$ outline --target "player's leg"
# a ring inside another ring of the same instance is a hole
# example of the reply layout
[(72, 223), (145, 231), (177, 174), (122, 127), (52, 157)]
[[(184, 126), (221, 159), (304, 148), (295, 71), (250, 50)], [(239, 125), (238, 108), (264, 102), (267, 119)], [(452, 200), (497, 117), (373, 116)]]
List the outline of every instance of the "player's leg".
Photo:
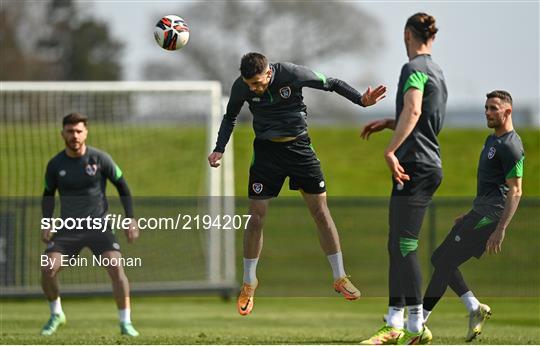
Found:
[(389, 205), (389, 231), (387, 249), (389, 256), (389, 265), (388, 276), (389, 290), (388, 313), (385, 317), (387, 326), (398, 329), (402, 329), (404, 325), (405, 297), (401, 286), (400, 267), (400, 257), (398, 249), (399, 247), (399, 238), (400, 220), (398, 217), (399, 206), (400, 199), (391, 197)]
[(312, 146), (310, 138), (306, 135), (299, 137), (295, 140), (287, 144), (287, 149), (283, 154), (282, 160), (284, 163), (287, 175), (290, 177), (289, 186), (291, 190), (300, 190), (317, 227), (319, 240), (322, 248), (326, 255), (332, 269), (334, 282), (333, 286), (335, 290), (341, 294), (348, 300), (354, 300), (360, 298), (360, 292), (351, 282), (345, 273), (338, 232), (327, 205), (326, 187), (320, 163)]
[(386, 326), (398, 330), (403, 324), (403, 301), (407, 307), (408, 317), (407, 325), (397, 340), (390, 338), (387, 342), (407, 343), (412, 342), (426, 343), (431, 340), (431, 333), (425, 327), (423, 323), (422, 302), (422, 281), (421, 270), (417, 255), (419, 235), (425, 213), (433, 195), (442, 180), (441, 170), (437, 168), (429, 168), (413, 164), (404, 164), (405, 171), (410, 173), (411, 179), (404, 186), (393, 182), (389, 216), (390, 228), (388, 247), (390, 258), (389, 281), (390, 286), (389, 313)]
[(49, 319), (42, 329), (41, 335), (48, 336), (53, 334), (59, 326), (66, 323), (66, 318), (61, 305), (61, 300), (59, 292), (58, 274), (61, 269), (61, 260), (62, 252), (50, 251), (46, 253), (47, 257), (47, 263), (41, 266), (41, 282), (43, 291), (48, 301), (50, 310), (50, 317)]
[(407, 329), (412, 333), (419, 333), (422, 329), (423, 318), (422, 313), (422, 293), (421, 289), (422, 281), (421, 270), (417, 255), (418, 241), (423, 218), (426, 211), (427, 205), (423, 204), (418, 205), (411, 203), (410, 198), (405, 196), (392, 196), (390, 204), (390, 231), (388, 245), (388, 250), (390, 258), (389, 279), (389, 303), (387, 324), (395, 328), (404, 328), (404, 308), (407, 307), (408, 317)]
[(111, 263), (107, 266), (105, 268), (111, 280), (113, 290), (113, 294), (118, 311), (121, 334), (134, 337), (139, 335), (138, 331), (133, 327), (131, 319), (131, 308), (129, 282), (120, 260), (122, 256), (120, 252), (115, 250), (102, 252), (100, 255), (103, 259), (107, 259), (106, 263)]
[(120, 260), (122, 257), (120, 250), (120, 246), (113, 232), (109, 230), (105, 232), (91, 230), (85, 233), (85, 245), (89, 247), (95, 256), (101, 257), (103, 263), (107, 264), (105, 268), (111, 280), (114, 298), (117, 307), (121, 334), (134, 337), (139, 335), (138, 331), (133, 327), (131, 319), (131, 307), (129, 281), (124, 271), (124, 269)]
[(426, 313), (424, 313), (426, 321), (433, 309), (444, 294), (451, 280), (456, 280), (455, 274), (459, 266), (464, 263), (472, 257), (471, 253), (466, 253), (462, 248), (456, 247), (448, 247), (443, 253), (435, 253), (432, 257), (432, 262), (435, 269), (431, 277), (424, 296), (423, 307)]
[(41, 266), (42, 282), (42, 288), (48, 300), (51, 313), (48, 321), (42, 329), (41, 335), (49, 336), (56, 332), (58, 327), (66, 323), (66, 317), (62, 310), (58, 279), (58, 274), (62, 267), (62, 256), (73, 257), (79, 254), (83, 246), (83, 242), (81, 238), (82, 234), (78, 233), (67, 233), (63, 230), (59, 230), (58, 233), (55, 233), (45, 252), (47, 256), (47, 264)]
[(341, 294), (348, 300), (357, 300), (360, 296), (360, 292), (351, 282), (347, 276), (344, 267), (338, 232), (329, 210), (327, 203), (326, 192), (316, 193), (307, 193), (303, 188), (312, 185), (318, 186), (320, 180), (310, 183), (305, 180), (299, 182), (299, 178), (295, 180), (297, 185), (302, 186), (302, 195), (313, 218), (317, 226), (319, 242), (326, 255), (332, 269), (334, 284), (334, 289)]
[(290, 189), (300, 191), (315, 222), (321, 247), (325, 253), (330, 264), (334, 281), (333, 287), (336, 291), (344, 296), (348, 300), (357, 300), (360, 296), (360, 292), (352, 283), (349, 279), (344, 268), (343, 259), (338, 232), (330, 212), (327, 204), (326, 187), (320, 163), (312, 146), (310, 138), (306, 135), (298, 138), (293, 142), (288, 145), (288, 151), (284, 154), (283, 161), (286, 163), (287, 173), (290, 177)]
[[(315, 222), (317, 227), (320, 245), (327, 256), (333, 255), (341, 252), (339, 236), (336, 227), (329, 210), (327, 203), (327, 197), (325, 192), (314, 194), (307, 193), (301, 190), (302, 195)], [(345, 275), (342, 264), (334, 270), (334, 280)]]
[[(59, 284), (57, 275), (61, 269), (61, 259), (62, 253), (58, 252), (46, 252), (47, 260), (47, 264), (41, 266), (41, 282), (43, 291), (48, 301), (51, 302), (56, 300), (60, 298), (59, 291)], [(61, 311), (61, 307), (56, 311)]]
[(238, 312), (242, 315), (246, 315), (252, 312), (254, 304), (254, 292), (258, 285), (258, 281), (256, 275), (257, 266), (263, 244), (263, 231), (264, 221), (270, 199), (264, 199), (260, 200), (250, 199), (249, 208), (249, 214), (251, 216), (244, 233), (243, 271), (243, 282), (237, 302), (237, 306)]
[(243, 283), (237, 301), (237, 309), (240, 314), (244, 316), (250, 314), (254, 305), (254, 292), (258, 285), (258, 281), (256, 275), (256, 271), (263, 244), (263, 227), (270, 199), (278, 196), (284, 181), (285, 177), (280, 167), (279, 152), (282, 149), (280, 145), (269, 141), (256, 140), (254, 142), (254, 153), (250, 170), (248, 187), (249, 205), (249, 213), (250, 217), (244, 235), (243, 264), (244, 268)]
[(424, 315), (426, 320), (437, 303), (444, 294), (447, 286), (451, 287), (464, 303), (469, 313), (469, 327), (465, 341), (471, 341), (482, 332), (482, 328), (485, 321), (491, 316), (491, 310), (489, 306), (480, 303), (472, 293), (468, 287), (458, 267), (474, 256), (480, 257), (484, 250), (487, 239), (494, 228), (489, 228), (479, 229), (475, 226), (482, 217), (474, 212), (470, 212), (459, 222), (455, 225), (442, 244), (433, 254), (432, 260), (435, 270), (426, 290), (424, 301)]

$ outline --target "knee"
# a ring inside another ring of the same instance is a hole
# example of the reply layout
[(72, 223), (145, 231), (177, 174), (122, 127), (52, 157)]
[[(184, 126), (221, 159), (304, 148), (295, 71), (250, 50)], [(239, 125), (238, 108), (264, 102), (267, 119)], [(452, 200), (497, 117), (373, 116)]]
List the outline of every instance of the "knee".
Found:
[(59, 271), (60, 268), (57, 266), (41, 266), (41, 270), (42, 278), (47, 279), (51, 279), (55, 277)]
[(388, 251), (391, 257), (395, 257), (404, 258), (410, 254), (416, 254), (418, 246), (418, 239), (404, 237), (394, 238), (393, 237), (389, 239), (387, 247), (388, 247)]
[(263, 227), (263, 223), (264, 217), (263, 217), (260, 215), (252, 215), (250, 220), (249, 221), (250, 227), (248, 228), (252, 231), (257, 231), (262, 229)]
[(266, 212), (262, 210), (255, 209), (250, 211), (250, 215), (251, 215), (249, 222), (250, 228), (252, 230), (258, 230), (262, 229), (264, 223), (265, 215), (266, 217)]
[(436, 268), (441, 265), (442, 261), (443, 262), (445, 261), (441, 259), (445, 256), (445, 251), (442, 246), (439, 246), (433, 253), (431, 257), (431, 261), (432, 265)]
[(330, 220), (329, 216), (330, 214), (326, 205), (324, 203), (313, 208), (312, 213), (313, 216), (319, 223), (324, 224), (329, 224)]
[(333, 223), (331, 216), (325, 197), (320, 198), (313, 203), (310, 203), (309, 208), (312, 216), (317, 225), (321, 226), (325, 228), (332, 227)]
[(127, 279), (124, 272), (123, 268), (120, 264), (116, 266), (111, 266), (107, 267), (107, 271), (112, 281), (123, 281)]

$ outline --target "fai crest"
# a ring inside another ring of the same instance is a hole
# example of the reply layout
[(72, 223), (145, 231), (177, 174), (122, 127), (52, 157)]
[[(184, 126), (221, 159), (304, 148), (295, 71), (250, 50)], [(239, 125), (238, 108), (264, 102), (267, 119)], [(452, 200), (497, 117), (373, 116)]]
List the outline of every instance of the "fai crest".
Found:
[(287, 87), (283, 87), (279, 90), (280, 96), (284, 99), (285, 99), (289, 98), (291, 94), (291, 90), (289, 86), (285, 86)]
[(263, 184), (261, 183), (253, 183), (252, 186), (253, 191), (257, 194), (260, 194), (262, 192), (263, 188)]
[(97, 165), (95, 164), (89, 165), (91, 164), (87, 164), (85, 168), (85, 170), (86, 174), (90, 176), (94, 176), (96, 174), (97, 170)]
[(492, 159), (495, 155), (496, 151), (497, 150), (493, 147), (492, 146), (489, 150), (488, 155), (488, 159)]

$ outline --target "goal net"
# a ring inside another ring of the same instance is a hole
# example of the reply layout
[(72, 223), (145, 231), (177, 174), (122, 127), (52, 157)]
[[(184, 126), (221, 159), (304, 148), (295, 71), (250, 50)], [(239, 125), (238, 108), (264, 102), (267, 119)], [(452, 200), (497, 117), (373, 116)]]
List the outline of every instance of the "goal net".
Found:
[[(40, 294), (40, 260), (46, 245), (40, 241), (41, 201), (45, 169), (48, 161), (65, 147), (60, 133), (62, 117), (75, 111), (89, 117), (87, 144), (109, 153), (120, 168), (130, 187), (136, 217), (157, 220), (178, 220), (174, 226), (141, 229), (139, 241), (128, 245), (121, 231), (116, 232), (124, 258), (141, 259), (131, 267), (125, 268), (133, 292), (213, 292), (227, 296), (235, 288), (234, 230), (222, 230), (214, 223), (209, 225), (194, 222), (198, 218), (234, 215), (233, 155), (226, 155), (220, 169), (210, 169), (205, 158), (213, 148), (223, 112), (221, 85), (215, 81), (179, 82), (164, 81), (160, 82), (2, 82), (0, 94), (0, 289), (3, 296)], [(104, 269), (89, 261), (61, 270), (60, 281), (62, 294), (93, 294), (110, 292), (110, 281)], [(110, 214), (124, 214), (116, 189), (109, 182), (107, 192)], [(92, 259), (90, 251), (84, 248), (80, 258)], [(58, 193), (54, 216), (59, 217)]]

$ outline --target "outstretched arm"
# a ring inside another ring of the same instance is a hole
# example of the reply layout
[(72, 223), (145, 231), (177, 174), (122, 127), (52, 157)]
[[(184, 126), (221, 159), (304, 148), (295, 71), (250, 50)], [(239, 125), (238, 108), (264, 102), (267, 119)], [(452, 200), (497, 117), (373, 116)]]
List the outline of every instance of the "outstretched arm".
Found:
[(324, 90), (333, 91), (346, 98), (352, 102), (361, 106), (366, 107), (373, 105), (379, 101), (386, 97), (387, 90), (386, 86), (381, 85), (372, 90), (370, 86), (363, 95), (362, 94), (345, 82), (339, 79), (333, 78), (328, 78), (327, 83), (327, 88)]
[(292, 65), (292, 69), (298, 81), (300, 87), (307, 87), (322, 90), (335, 92), (346, 98), (356, 104), (366, 107), (374, 104), (386, 97), (386, 86), (381, 85), (372, 90), (370, 86), (363, 95), (358, 91), (344, 81), (336, 78), (327, 78), (324, 74), (312, 70), (304, 66), (298, 65)]
[(370, 135), (373, 133), (381, 131), (388, 128), (388, 129), (395, 130), (395, 123), (396, 125), (395, 119), (389, 118), (384, 118), (386, 119), (381, 119), (372, 121), (365, 125), (363, 129), (362, 130), (360, 135), (362, 139), (368, 140)]

